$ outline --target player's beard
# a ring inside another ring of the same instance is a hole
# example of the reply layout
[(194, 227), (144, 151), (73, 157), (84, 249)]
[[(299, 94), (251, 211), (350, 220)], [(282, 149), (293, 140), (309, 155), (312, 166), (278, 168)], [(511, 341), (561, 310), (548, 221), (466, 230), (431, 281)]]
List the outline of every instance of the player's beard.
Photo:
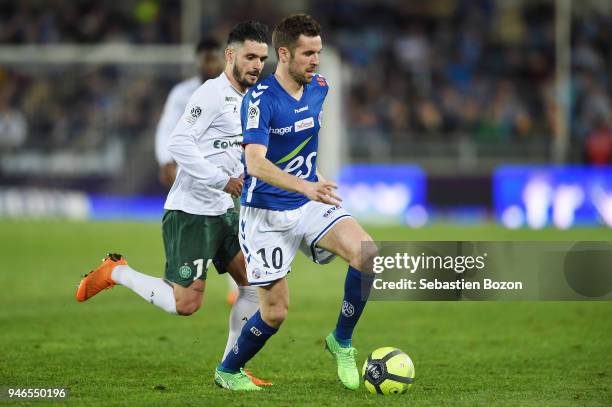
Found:
[(292, 59), (289, 65), (288, 73), (296, 83), (303, 86), (309, 84), (312, 80), (313, 76), (309, 77), (306, 75), (306, 71), (301, 72), (297, 69), (294, 68), (293, 59)]
[[(237, 64), (234, 64), (232, 71), (232, 74), (234, 78), (242, 87), (247, 88), (251, 87), (254, 83), (249, 82), (246, 78), (246, 75), (250, 72), (246, 72), (242, 73)], [(259, 77), (260, 73), (261, 72), (252, 71), (251, 73), (255, 75), (258, 78), (254, 81), (256, 82)]]

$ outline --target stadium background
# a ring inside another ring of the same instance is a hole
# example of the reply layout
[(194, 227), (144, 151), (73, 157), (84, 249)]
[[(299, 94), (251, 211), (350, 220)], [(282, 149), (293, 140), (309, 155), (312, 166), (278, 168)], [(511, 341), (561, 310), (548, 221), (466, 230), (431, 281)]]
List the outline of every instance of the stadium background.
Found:
[[(193, 319), (171, 319), (120, 289), (80, 306), (71, 300), (74, 283), (108, 250), (123, 252), (137, 269), (161, 275), (163, 260), (159, 224), (165, 192), (158, 181), (154, 150), (154, 130), (170, 87), (193, 73), (193, 45), (203, 32), (223, 39), (234, 22), (252, 18), (273, 25), (291, 12), (308, 12), (322, 22), (325, 48), (320, 71), (330, 79), (332, 89), (325, 116), (324, 173), (340, 181), (345, 203), (378, 240), (612, 240), (612, 3), (604, 0), (574, 1), (430, 0), (426, 2), (372, 1), (139, 1), (0, 0), (0, 251), (2, 258), (0, 316), (5, 333), (1, 340), (0, 385), (70, 385), (75, 403), (148, 404), (221, 400), (228, 395), (214, 391), (209, 377), (225, 335), (224, 283), (209, 285), (205, 307)], [(413, 356), (421, 383), (410, 397), (424, 404), (606, 404), (611, 400), (610, 309), (608, 303), (378, 303), (369, 305), (358, 346), (363, 351), (386, 345), (400, 346)], [(320, 273), (301, 258), (295, 266), (292, 310), (283, 337), (275, 340), (283, 355), (267, 350), (255, 366), (283, 386), (272, 390), (270, 403), (338, 403), (354, 396), (354, 403), (380, 403), (362, 394), (346, 396), (328, 374), (329, 363), (319, 351), (319, 325), (328, 326), (340, 292), (343, 265), (336, 263)], [(312, 359), (295, 361), (289, 350), (312, 348)], [(169, 346), (184, 353), (166, 356)], [(109, 353), (116, 363), (107, 367)], [(261, 400), (245, 395), (244, 402)]]

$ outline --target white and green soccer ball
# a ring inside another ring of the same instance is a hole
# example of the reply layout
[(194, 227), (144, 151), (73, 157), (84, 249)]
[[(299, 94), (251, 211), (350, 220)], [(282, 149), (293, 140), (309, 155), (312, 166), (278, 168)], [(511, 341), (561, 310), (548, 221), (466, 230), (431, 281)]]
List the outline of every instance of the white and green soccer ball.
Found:
[(399, 349), (391, 347), (383, 347), (375, 350), (369, 355), (363, 366), (362, 373), (366, 389), (373, 394), (383, 394), (385, 395), (406, 393), (413, 383), (415, 376), (415, 370), (413, 362), (408, 355)]

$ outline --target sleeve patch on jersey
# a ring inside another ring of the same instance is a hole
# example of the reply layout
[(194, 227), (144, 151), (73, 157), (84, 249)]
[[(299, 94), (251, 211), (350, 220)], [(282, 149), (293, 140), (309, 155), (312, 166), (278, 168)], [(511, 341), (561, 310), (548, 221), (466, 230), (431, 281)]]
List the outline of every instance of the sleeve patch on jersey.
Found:
[(202, 110), (199, 106), (195, 106), (191, 109), (190, 113), (192, 117), (196, 118), (200, 116), (202, 112)]
[(260, 111), (259, 107), (254, 105), (250, 105), (248, 109), (246, 129), (258, 128), (259, 126)]
[(185, 122), (191, 125), (193, 125), (201, 115), (202, 114), (202, 110), (199, 106), (195, 106), (190, 110), (189, 114), (185, 115)]

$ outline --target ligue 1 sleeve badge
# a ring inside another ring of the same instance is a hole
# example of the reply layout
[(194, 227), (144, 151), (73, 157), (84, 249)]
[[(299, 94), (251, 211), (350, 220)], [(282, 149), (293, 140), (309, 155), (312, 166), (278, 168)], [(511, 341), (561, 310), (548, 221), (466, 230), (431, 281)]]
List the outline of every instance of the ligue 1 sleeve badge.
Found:
[(201, 115), (202, 111), (202, 110), (199, 106), (195, 106), (191, 109), (190, 113), (192, 117), (197, 118)]
[(184, 118), (185, 122), (191, 125), (193, 125), (201, 115), (202, 111), (201, 107), (197, 106), (193, 106), (190, 110), (189, 115), (185, 114)]

